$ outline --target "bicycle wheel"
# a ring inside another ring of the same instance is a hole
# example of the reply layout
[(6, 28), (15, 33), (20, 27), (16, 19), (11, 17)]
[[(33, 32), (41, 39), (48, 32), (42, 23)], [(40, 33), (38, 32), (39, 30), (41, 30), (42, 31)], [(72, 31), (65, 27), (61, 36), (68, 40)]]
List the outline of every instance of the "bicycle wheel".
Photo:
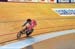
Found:
[(17, 39), (20, 39), (22, 34), (21, 32), (18, 32), (17, 37)]

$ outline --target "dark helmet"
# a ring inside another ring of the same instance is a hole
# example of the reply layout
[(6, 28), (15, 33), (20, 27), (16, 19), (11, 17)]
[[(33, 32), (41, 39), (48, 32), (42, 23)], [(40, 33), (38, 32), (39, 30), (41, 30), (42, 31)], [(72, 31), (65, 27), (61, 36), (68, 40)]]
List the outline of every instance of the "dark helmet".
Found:
[(31, 22), (31, 19), (27, 19), (27, 22)]

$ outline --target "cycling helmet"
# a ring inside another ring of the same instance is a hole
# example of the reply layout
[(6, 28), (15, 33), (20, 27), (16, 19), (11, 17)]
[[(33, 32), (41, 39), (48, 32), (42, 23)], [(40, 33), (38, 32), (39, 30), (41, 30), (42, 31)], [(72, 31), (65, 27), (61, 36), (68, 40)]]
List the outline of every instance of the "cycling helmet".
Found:
[(27, 22), (31, 22), (31, 19), (27, 19)]

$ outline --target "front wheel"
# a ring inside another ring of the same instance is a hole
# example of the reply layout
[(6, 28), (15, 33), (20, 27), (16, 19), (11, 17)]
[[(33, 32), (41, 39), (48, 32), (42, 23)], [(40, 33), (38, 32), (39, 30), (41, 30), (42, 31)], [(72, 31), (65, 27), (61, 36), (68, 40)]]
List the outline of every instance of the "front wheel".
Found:
[(21, 32), (18, 32), (17, 37), (17, 39), (20, 39), (22, 34)]

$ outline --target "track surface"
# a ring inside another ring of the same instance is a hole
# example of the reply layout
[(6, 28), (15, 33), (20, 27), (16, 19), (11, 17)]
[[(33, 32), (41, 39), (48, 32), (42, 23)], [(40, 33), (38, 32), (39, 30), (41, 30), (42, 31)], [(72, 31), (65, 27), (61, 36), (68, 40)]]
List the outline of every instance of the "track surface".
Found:
[(74, 29), (75, 27), (75, 17), (74, 16), (72, 17), (73, 16), (65, 17), (60, 16), (51, 9), (53, 8), (75, 8), (75, 4), (53, 4), (39, 3), (13, 3), (9, 2), (5, 3), (6, 2), (0, 2), (0, 43), (1, 43), (9, 41), (16, 39), (16, 35), (18, 31), (22, 29), (22, 27), (21, 27), (26, 19), (29, 18), (36, 19), (38, 24), (36, 28), (35, 29), (35, 30), (32, 35), (42, 34), (43, 33), (55, 31), (65, 30), (70, 29)]
[(61, 36), (54, 38), (46, 40), (43, 41), (29, 46), (22, 49), (75, 49), (75, 34), (69, 34), (67, 35)]

